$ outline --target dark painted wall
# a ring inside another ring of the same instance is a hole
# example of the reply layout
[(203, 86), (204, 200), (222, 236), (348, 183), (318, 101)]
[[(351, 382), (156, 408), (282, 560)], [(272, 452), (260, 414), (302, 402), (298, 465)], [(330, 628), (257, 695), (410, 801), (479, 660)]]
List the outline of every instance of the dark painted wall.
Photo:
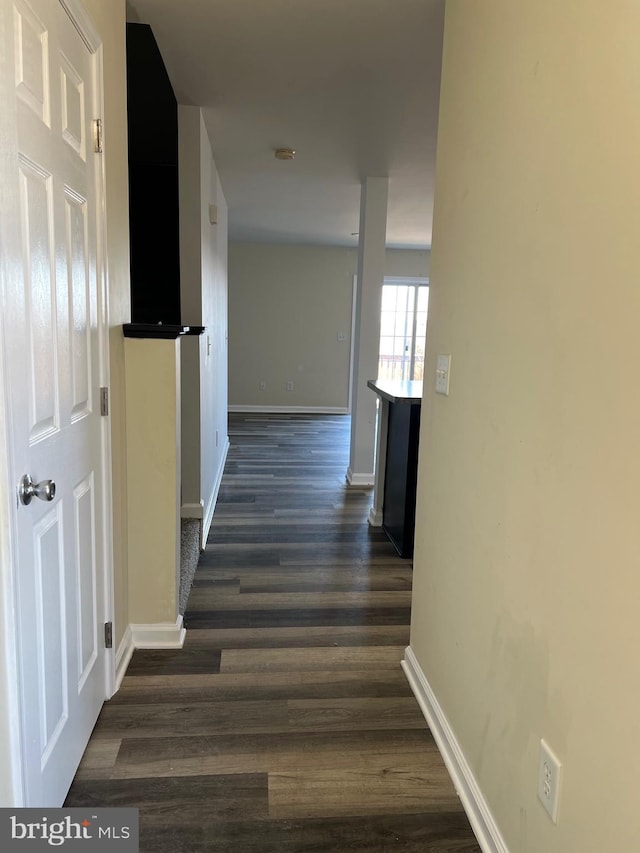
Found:
[(132, 323), (180, 323), (179, 223), (178, 172), (178, 133), (177, 102), (161, 56), (149, 25), (129, 23), (127, 27), (127, 92), (130, 236), (131, 246), (131, 301)]

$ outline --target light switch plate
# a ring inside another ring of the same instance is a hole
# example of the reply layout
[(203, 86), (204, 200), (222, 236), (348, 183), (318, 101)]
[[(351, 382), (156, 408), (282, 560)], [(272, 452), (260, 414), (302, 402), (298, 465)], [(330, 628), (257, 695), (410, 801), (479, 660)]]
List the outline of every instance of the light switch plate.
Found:
[(447, 395), (449, 394), (449, 384), (451, 357), (451, 354), (437, 354), (436, 381), (436, 393)]

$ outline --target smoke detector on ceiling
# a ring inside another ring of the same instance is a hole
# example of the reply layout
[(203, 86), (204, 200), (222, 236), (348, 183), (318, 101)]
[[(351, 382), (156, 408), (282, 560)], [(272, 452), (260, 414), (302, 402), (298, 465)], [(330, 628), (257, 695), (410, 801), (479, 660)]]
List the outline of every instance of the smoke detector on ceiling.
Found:
[(296, 153), (295, 149), (287, 148), (276, 148), (274, 152), (275, 158), (281, 160), (293, 160)]

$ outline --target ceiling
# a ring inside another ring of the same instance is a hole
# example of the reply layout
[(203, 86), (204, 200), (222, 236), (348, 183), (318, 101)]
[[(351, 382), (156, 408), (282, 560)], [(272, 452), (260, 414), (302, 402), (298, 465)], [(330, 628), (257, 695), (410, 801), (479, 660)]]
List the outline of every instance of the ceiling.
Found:
[[(201, 106), (229, 210), (230, 240), (354, 246), (358, 239), (360, 188), (363, 178), (389, 176), (387, 246), (401, 248), (428, 248), (431, 243), (434, 172), (444, 9), (443, 0), (127, 0), (129, 20), (151, 24), (179, 103)], [(296, 158), (290, 162), (275, 160), (274, 148), (296, 148)]]

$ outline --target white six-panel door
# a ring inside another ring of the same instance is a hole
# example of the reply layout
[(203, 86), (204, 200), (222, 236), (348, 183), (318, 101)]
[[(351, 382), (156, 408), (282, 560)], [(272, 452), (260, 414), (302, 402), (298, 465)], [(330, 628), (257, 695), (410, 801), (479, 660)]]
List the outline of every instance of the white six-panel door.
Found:
[(105, 697), (108, 659), (104, 646), (105, 592), (105, 461), (100, 404), (101, 355), (98, 244), (100, 155), (95, 152), (94, 131), (98, 100), (96, 60), (58, 0), (2, 0), (2, 14), (9, 12), (13, 20), (13, 122), (15, 170), (11, 210), (2, 212), (15, 220), (4, 232), (14, 243), (9, 248), (16, 262), (3, 269), (3, 310), (5, 314), (5, 376), (11, 425), (9, 444), (15, 488), (24, 473), (36, 482), (55, 481), (53, 500), (32, 499), (27, 506), (16, 499), (14, 561), (25, 805), (61, 805)]

